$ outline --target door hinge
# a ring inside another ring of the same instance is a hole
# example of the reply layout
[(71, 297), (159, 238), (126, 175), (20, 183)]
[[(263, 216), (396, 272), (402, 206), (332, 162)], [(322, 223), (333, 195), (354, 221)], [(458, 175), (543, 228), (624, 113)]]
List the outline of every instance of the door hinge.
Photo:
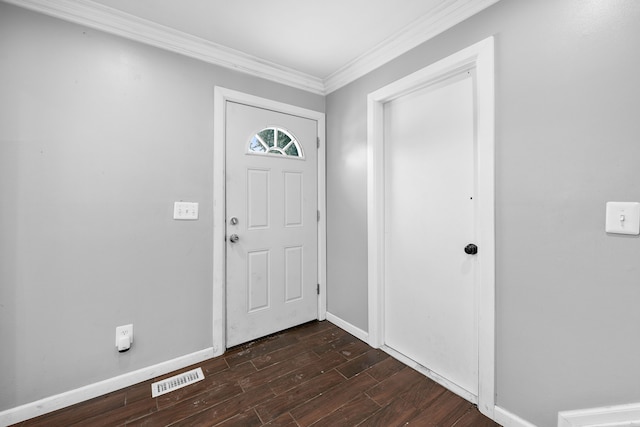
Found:
[(317, 295), (320, 295), (320, 284), (317, 284)]
[(320, 148), (320, 139), (321, 138), (317, 137), (317, 148)]
[(321, 211), (317, 210), (317, 220), (319, 223), (320, 219), (320, 212)]

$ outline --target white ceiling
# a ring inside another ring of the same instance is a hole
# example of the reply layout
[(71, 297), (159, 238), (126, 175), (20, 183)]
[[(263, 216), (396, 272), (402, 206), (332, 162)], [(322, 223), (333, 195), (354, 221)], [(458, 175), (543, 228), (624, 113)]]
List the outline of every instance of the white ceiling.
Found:
[(326, 94), (350, 82), (500, 0), (1, 0), (57, 17), (86, 25), (213, 63), (321, 94)]
[(393, 35), (420, 17), (450, 2), (446, 0), (93, 0), (99, 3), (243, 52), (262, 59), (323, 79)]

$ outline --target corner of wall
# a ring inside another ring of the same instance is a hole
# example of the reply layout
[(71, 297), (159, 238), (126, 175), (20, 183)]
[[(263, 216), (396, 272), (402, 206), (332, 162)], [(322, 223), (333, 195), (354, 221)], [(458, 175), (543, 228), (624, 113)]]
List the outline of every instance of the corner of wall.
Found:
[(338, 317), (328, 312), (326, 314), (326, 319), (330, 322), (354, 336), (359, 339), (367, 343), (368, 343), (368, 333), (365, 331)]

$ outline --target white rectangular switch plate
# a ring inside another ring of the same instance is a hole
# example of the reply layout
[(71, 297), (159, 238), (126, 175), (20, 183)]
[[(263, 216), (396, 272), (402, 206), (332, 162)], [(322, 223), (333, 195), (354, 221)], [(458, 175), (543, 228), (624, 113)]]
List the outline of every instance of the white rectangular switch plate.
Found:
[(634, 202), (607, 202), (606, 207), (606, 233), (636, 235), (640, 234), (640, 203)]
[(198, 220), (198, 202), (174, 202), (174, 213), (173, 218), (179, 220)]

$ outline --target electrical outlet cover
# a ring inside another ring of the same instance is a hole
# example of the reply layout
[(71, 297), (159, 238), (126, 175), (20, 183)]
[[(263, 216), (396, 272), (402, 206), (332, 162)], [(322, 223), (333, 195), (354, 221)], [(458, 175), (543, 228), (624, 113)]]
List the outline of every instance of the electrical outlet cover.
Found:
[(116, 328), (115, 346), (118, 347), (119, 341), (122, 336), (128, 336), (131, 344), (132, 342), (133, 344), (133, 326), (134, 325), (131, 324), (117, 327)]

